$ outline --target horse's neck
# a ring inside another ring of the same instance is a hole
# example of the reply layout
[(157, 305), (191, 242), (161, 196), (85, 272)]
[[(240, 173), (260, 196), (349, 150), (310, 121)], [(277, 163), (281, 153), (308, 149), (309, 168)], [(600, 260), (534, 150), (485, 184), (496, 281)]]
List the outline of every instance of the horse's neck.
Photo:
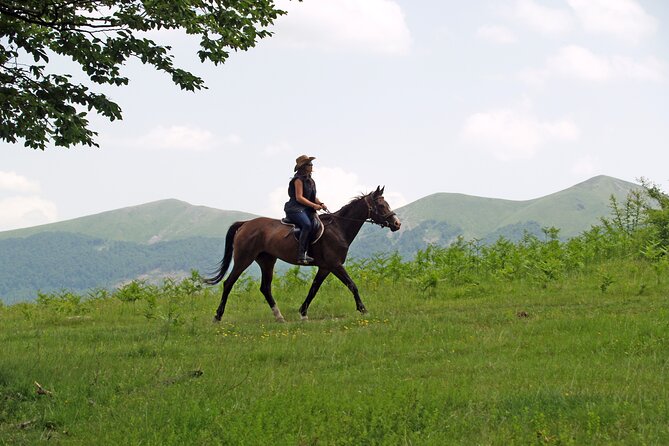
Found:
[(348, 205), (340, 210), (339, 213), (342, 218), (339, 226), (342, 229), (344, 237), (350, 245), (357, 235), (362, 227), (362, 226), (369, 216), (369, 209), (363, 197), (361, 199)]

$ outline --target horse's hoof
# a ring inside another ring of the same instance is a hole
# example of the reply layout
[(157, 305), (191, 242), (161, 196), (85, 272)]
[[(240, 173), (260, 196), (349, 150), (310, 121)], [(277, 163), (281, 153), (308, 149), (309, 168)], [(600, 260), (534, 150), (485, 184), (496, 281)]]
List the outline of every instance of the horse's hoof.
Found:
[(286, 323), (286, 321), (282, 316), (281, 318), (277, 318), (276, 321), (278, 323)]
[(304, 321), (308, 321), (309, 319), (307, 315), (306, 314), (304, 315), (300, 315), (301, 320)]
[(212, 323), (217, 324), (215, 323), (220, 323), (221, 319), (215, 316), (214, 317), (212, 321)]

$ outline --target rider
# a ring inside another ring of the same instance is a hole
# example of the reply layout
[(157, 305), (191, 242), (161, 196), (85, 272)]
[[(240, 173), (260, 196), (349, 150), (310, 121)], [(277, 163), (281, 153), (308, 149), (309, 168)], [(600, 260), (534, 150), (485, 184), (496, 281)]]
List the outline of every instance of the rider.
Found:
[(313, 221), (317, 210), (327, 210), (327, 206), (316, 197), (316, 186), (314, 181), (311, 176), (313, 168), (312, 161), (316, 158), (305, 155), (301, 155), (296, 160), (296, 164), (294, 169), (295, 173), (294, 177), (290, 180), (288, 189), (289, 201), (285, 203), (284, 210), (288, 219), (297, 225), (301, 230), (299, 241), (298, 258), (298, 263), (303, 264), (307, 264), (315, 260), (307, 255), (307, 248), (312, 234), (312, 230), (314, 226)]

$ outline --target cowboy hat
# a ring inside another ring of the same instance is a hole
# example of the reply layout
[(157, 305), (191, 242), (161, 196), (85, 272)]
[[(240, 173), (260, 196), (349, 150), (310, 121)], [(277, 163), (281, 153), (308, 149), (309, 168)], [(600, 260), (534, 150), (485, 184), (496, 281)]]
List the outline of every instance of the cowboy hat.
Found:
[(306, 155), (300, 155), (296, 160), (296, 164), (294, 170), (295, 171), (296, 171), (306, 164), (310, 163), (311, 161), (315, 159), (315, 157), (310, 157)]

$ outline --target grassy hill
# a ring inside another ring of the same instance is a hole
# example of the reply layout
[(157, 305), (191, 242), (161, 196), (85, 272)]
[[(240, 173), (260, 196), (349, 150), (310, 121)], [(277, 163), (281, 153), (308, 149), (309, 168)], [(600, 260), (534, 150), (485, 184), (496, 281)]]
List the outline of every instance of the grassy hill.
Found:
[(482, 238), (506, 226), (527, 222), (536, 222), (542, 226), (553, 226), (560, 228), (562, 237), (576, 236), (598, 222), (601, 217), (610, 215), (609, 200), (612, 194), (620, 201), (624, 201), (629, 192), (640, 187), (639, 185), (607, 176), (598, 176), (562, 191), (532, 200), (518, 201), (477, 197), (459, 194), (439, 193), (428, 196), (399, 209), (398, 213), (406, 230), (411, 230), (424, 221), (445, 221), (454, 226), (461, 228), (464, 238)]
[(108, 240), (142, 243), (151, 243), (184, 239), (191, 237), (224, 237), (229, 225), (236, 221), (250, 219), (257, 216), (248, 213), (215, 209), (203, 206), (194, 206), (180, 200), (168, 199), (140, 205), (114, 210), (61, 222), (10, 231), (0, 232), (0, 239), (23, 237), (46, 232), (63, 232), (83, 235)]
[[(56, 223), (0, 233), (0, 298), (6, 302), (35, 299), (38, 289), (47, 292), (64, 288), (76, 290), (110, 286), (139, 277), (159, 278), (166, 275), (184, 276), (193, 268), (208, 273), (222, 256), (225, 233), (232, 222), (254, 218), (252, 214), (194, 206), (178, 200), (163, 200)], [(350, 257), (367, 258), (378, 252), (397, 251), (407, 259), (429, 244), (448, 245), (461, 236), (468, 240), (476, 238), (490, 243), (503, 236), (513, 241), (518, 240), (527, 232), (541, 236), (543, 227), (552, 226), (560, 228), (562, 238), (575, 236), (600, 222), (600, 218), (610, 214), (609, 199), (612, 194), (623, 203), (629, 191), (640, 186), (607, 176), (599, 176), (565, 190), (540, 198), (524, 201), (514, 201), (445, 193), (433, 194), (396, 210), (403, 223), (402, 230), (393, 233), (373, 225), (365, 225), (350, 249)], [(285, 265), (280, 262), (277, 268), (285, 270)]]
[[(393, 239), (398, 241), (422, 225), (426, 242), (430, 242), (430, 232), (437, 242), (439, 229), (435, 233), (435, 227), (446, 227), (467, 239), (477, 238), (483, 239), (510, 227), (532, 223), (537, 227), (552, 226), (560, 228), (562, 237), (575, 236), (599, 222), (599, 218), (610, 215), (609, 199), (612, 194), (622, 202), (630, 191), (641, 186), (607, 176), (598, 176), (560, 192), (527, 201), (518, 201), (479, 197), (460, 194), (438, 193), (425, 197), (396, 210), (403, 223), (403, 228)], [(175, 199), (168, 199), (56, 223), (9, 231), (0, 232), (0, 239), (23, 237), (45, 232), (66, 232), (108, 240), (150, 243), (198, 237), (223, 238), (230, 224), (235, 221), (255, 218), (253, 214), (192, 205)]]
[[(300, 322), (297, 310), (309, 288), (308, 283), (276, 280), (274, 291), (287, 323), (277, 324), (256, 286), (238, 288), (232, 296), (221, 324), (210, 323), (220, 298), (216, 287), (189, 294), (185, 288), (140, 291), (132, 301), (127, 294), (87, 300), (56, 296), (34, 304), (0, 307), (0, 444), (15, 445), (349, 445), (669, 445), (669, 417), (667, 391), (669, 284), (650, 264), (629, 259), (600, 263), (540, 286), (530, 281), (477, 276), (468, 286), (443, 280), (430, 293), (411, 280), (386, 272), (382, 281), (365, 280), (352, 270), (370, 314), (358, 315), (349, 292), (339, 281), (327, 279), (311, 307), (309, 323)], [(601, 290), (602, 276), (614, 278), (609, 289)]]
[(492, 243), (502, 236), (513, 241), (519, 240), (527, 233), (541, 236), (543, 227), (555, 227), (560, 229), (560, 237), (564, 239), (576, 236), (601, 222), (601, 218), (610, 216), (610, 197), (614, 196), (620, 203), (624, 202), (629, 192), (640, 187), (636, 184), (606, 176), (598, 176), (564, 190), (532, 200), (518, 201), (488, 198), (449, 193), (438, 193), (425, 197), (396, 210), (402, 222), (402, 230), (392, 234), (371, 225), (365, 226), (351, 248), (351, 256), (364, 257), (376, 252), (398, 251), (405, 257), (410, 257), (419, 249), (423, 249), (427, 244), (448, 245), (461, 236), (466, 240), (478, 239), (485, 243)]
[(10, 303), (37, 299), (37, 292), (54, 292), (62, 289), (80, 292), (94, 288), (112, 288), (137, 278), (157, 282), (166, 277), (180, 278), (189, 275), (191, 270), (197, 270), (205, 274), (213, 270), (222, 252), (221, 238), (194, 237), (151, 244), (141, 244), (132, 242), (104, 240), (83, 235), (63, 232), (45, 232), (26, 237), (0, 240), (0, 296), (0, 302)]
[(231, 223), (256, 217), (248, 213), (218, 210), (202, 206), (194, 206), (178, 200), (170, 199), (111, 211), (66, 221), (0, 233), (0, 301), (7, 303), (36, 299), (38, 291), (53, 292), (62, 289), (81, 291), (93, 288), (108, 288), (138, 278), (157, 282), (165, 276), (180, 277), (188, 275), (193, 268), (204, 273), (212, 271), (222, 255), (222, 240)]

